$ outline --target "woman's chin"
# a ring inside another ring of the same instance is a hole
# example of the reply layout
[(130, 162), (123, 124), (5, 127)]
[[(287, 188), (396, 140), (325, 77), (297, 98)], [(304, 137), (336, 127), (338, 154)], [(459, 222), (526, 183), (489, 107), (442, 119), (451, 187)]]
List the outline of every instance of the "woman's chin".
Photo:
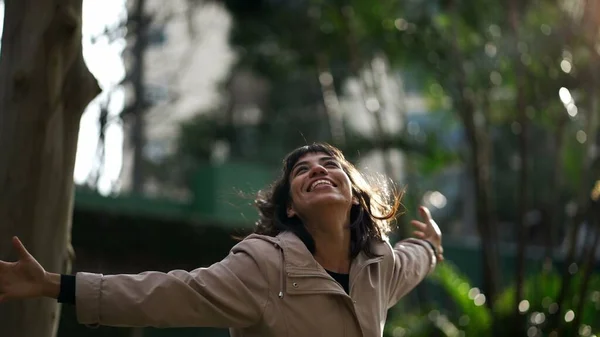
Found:
[(325, 206), (339, 205), (342, 206), (351, 205), (351, 200), (337, 193), (318, 193), (320, 194), (311, 196), (310, 200), (307, 200), (309, 205), (312, 207)]

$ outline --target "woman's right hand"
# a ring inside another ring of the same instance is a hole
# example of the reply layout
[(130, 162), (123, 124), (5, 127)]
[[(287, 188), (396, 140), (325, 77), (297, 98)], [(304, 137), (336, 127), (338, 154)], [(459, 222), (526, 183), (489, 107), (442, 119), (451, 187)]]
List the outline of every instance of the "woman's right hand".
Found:
[(14, 262), (7, 262), (0, 260), (0, 302), (12, 299), (22, 299), (46, 296), (53, 297), (57, 296), (60, 286), (60, 275), (47, 273), (35, 258), (29, 253), (21, 242), (17, 237), (13, 237), (12, 242), (14, 247), (18, 254), (18, 261)]

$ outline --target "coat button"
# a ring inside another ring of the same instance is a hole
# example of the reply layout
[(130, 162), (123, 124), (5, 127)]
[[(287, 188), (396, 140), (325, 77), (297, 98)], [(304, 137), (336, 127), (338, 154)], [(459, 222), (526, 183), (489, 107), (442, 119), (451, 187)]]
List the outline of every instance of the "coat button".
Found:
[(293, 285), (293, 287), (297, 288), (298, 286), (299, 285), (295, 282), (291, 285)]

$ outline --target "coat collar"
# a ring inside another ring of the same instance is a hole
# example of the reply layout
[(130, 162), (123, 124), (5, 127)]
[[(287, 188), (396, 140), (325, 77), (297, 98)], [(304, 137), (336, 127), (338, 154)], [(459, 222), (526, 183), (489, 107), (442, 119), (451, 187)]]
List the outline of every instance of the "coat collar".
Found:
[[(285, 269), (313, 271), (316, 272), (324, 272), (324, 270), (314, 258), (303, 241), (296, 235), (288, 230), (277, 235), (277, 239), (284, 255)], [(391, 245), (386, 241), (372, 243), (372, 251), (378, 256), (370, 258), (364, 252), (360, 252), (356, 258), (352, 262), (351, 269), (360, 269), (366, 265), (380, 261), (382, 256), (391, 251)]]

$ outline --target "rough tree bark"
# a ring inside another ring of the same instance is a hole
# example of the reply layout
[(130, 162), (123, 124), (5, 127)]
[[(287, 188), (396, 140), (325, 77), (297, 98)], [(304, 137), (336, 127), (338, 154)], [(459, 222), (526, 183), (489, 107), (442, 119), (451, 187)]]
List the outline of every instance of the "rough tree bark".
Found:
[[(70, 244), (71, 215), (73, 202), (73, 174), (80, 118), (85, 107), (99, 92), (98, 84), (88, 70), (82, 57), (81, 32), (82, 0), (5, 0), (4, 30), (0, 63), (0, 259), (12, 261), (16, 258), (9, 243), (10, 236), (19, 235), (30, 251), (47, 270), (54, 272), (68, 272), (72, 255)], [(0, 304), (0, 329), (3, 337), (18, 337), (25, 336), (48, 337), (55, 335), (60, 309), (55, 300), (41, 299)]]

